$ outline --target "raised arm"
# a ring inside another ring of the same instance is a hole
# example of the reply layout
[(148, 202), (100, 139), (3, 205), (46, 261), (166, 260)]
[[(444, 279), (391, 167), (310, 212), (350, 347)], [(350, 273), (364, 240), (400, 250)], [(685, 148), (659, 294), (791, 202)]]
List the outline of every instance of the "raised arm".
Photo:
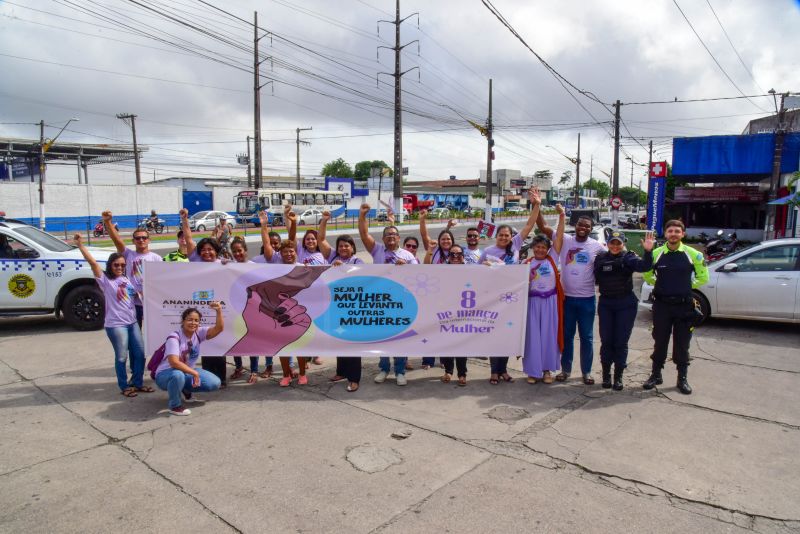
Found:
[(196, 244), (192, 236), (192, 234), (188, 220), (188, 210), (184, 208), (179, 211), (181, 229), (183, 233), (187, 249), (186, 255), (189, 256), (194, 252), (196, 248)]
[(358, 223), (359, 235), (368, 252), (371, 253), (375, 246), (375, 240), (369, 233), (368, 223), (366, 217), (371, 208), (366, 202), (360, 206)]
[(102, 277), (103, 271), (100, 266), (90, 253), (85, 247), (82, 243), (82, 239), (80, 234), (75, 234), (73, 238), (74, 243), (90, 266), (94, 276), (98, 278)]
[(260, 230), (263, 249), (263, 254), (266, 260), (270, 263), (275, 252), (271, 244), (271, 241), (269, 235), (269, 218), (267, 212), (261, 209), (258, 214), (260, 225)]
[(427, 228), (426, 217), (427, 219), (427, 210), (422, 209), (419, 213), (419, 226), (421, 239), (426, 251), (433, 250), (430, 246), (430, 237)]
[(559, 218), (554, 240), (553, 241), (553, 246), (557, 254), (560, 254), (563, 244), (563, 240), (565, 228), (566, 218), (564, 207), (560, 203), (556, 205), (556, 210)]
[(318, 246), (320, 251), (326, 259), (330, 256), (332, 247), (326, 239), (327, 224), (331, 216), (330, 212), (326, 210), (322, 212), (322, 216), (320, 220), (318, 234)]
[(424, 264), (430, 264), (432, 263), (433, 251), (437, 243), (433, 241), (431, 241), (426, 248), (426, 254), (423, 261)]
[(126, 247), (117, 230), (113, 222), (112, 211), (107, 210), (102, 212), (102, 217), (105, 228), (117, 250), (117, 253), (124, 254)]
[(549, 227), (546, 223), (541, 207), (536, 221), (536, 225), (538, 230), (553, 241), (555, 233), (552, 227)]
[(295, 241), (297, 233), (297, 214), (292, 211), (292, 204), (287, 204), (284, 208), (284, 220), (288, 230), (288, 234), (287, 238), (291, 241)]
[(541, 200), (538, 188), (534, 187), (528, 193), (529, 200), (533, 205), (532, 209), (525, 226), (523, 228), (520, 232), (521, 237), (524, 241), (528, 236), (536, 223), (540, 212)]
[(206, 339), (212, 339), (221, 333), (224, 329), (224, 321), (221, 306), (219, 302), (214, 301), (209, 303), (209, 307), (216, 311), (216, 318), (215, 325), (207, 331)]

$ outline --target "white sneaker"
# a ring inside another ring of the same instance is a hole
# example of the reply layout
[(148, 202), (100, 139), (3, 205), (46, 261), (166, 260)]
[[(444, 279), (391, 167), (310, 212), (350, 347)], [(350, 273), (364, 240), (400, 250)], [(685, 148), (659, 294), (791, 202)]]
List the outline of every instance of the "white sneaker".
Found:
[(191, 411), (187, 408), (181, 405), (181, 406), (174, 408), (170, 408), (168, 412), (172, 415), (181, 416), (187, 416), (191, 414)]
[(380, 371), (374, 378), (374, 382), (377, 383), (384, 383), (387, 377), (387, 373), (384, 371)]
[(396, 376), (396, 382), (398, 386), (403, 386), (407, 385), (407, 379), (405, 375), (406, 374), (399, 374), (397, 375)]

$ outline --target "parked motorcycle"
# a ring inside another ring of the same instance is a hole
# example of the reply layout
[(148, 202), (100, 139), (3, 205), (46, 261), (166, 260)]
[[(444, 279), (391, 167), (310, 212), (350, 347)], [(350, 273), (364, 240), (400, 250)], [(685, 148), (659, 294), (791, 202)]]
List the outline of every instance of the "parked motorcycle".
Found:
[[(94, 237), (99, 238), (99, 237), (108, 236), (105, 226), (102, 220), (95, 225), (93, 232)], [(118, 226), (115, 222), (114, 226), (117, 231), (120, 231)]]
[(141, 220), (137, 226), (137, 230), (143, 230), (152, 231), (158, 234), (162, 233), (168, 228), (165, 223), (164, 219), (159, 218), (155, 221), (148, 217)]
[(735, 231), (725, 236), (722, 230), (717, 231), (717, 238), (711, 240), (707, 243), (705, 252), (707, 261), (712, 262), (721, 259), (735, 251), (739, 245), (737, 233)]

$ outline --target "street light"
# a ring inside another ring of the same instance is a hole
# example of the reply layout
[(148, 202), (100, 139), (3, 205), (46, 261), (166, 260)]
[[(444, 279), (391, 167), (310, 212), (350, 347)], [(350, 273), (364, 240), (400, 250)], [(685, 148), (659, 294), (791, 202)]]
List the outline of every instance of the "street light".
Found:
[(51, 148), (57, 139), (70, 123), (79, 121), (80, 119), (73, 117), (64, 125), (54, 138), (47, 140), (44, 137), (44, 121), (40, 120), (40, 170), (39, 193), (39, 227), (43, 232), (46, 228), (46, 223), (44, 197), (44, 186), (46, 175), (45, 153)]

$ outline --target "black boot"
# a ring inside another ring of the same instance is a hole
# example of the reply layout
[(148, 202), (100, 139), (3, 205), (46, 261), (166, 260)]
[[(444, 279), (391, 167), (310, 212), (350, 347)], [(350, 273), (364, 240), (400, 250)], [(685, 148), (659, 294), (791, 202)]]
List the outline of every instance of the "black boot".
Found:
[(614, 376), (613, 389), (616, 391), (620, 391), (623, 389), (622, 374), (623, 376), (624, 367), (615, 364), (614, 371)]
[(602, 388), (607, 389), (612, 388), (611, 377), (611, 363), (601, 362), (602, 368)]
[(683, 372), (679, 372), (677, 382), (677, 388), (682, 394), (689, 395), (692, 393), (692, 389), (687, 380), (687, 375), (686, 371), (681, 371)]
[(652, 389), (657, 385), (663, 384), (661, 369), (661, 365), (658, 365), (654, 362), (652, 366), (652, 371), (650, 376), (647, 381), (642, 385), (643, 389), (648, 390)]

